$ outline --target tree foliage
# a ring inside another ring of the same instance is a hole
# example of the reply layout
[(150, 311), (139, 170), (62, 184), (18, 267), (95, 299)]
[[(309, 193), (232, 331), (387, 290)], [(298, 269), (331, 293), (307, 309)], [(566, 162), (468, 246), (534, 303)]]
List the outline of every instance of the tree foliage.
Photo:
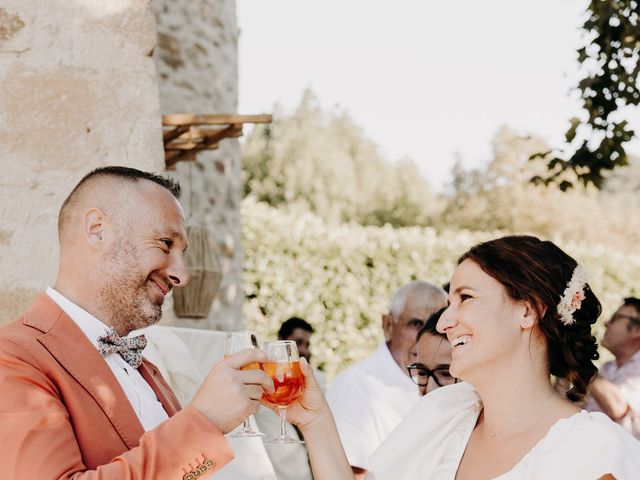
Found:
[(437, 195), (431, 190), (413, 162), (404, 160), (391, 164), (384, 159), (373, 143), (345, 112), (323, 110), (312, 93), (307, 90), (295, 111), (291, 114), (275, 111), (272, 125), (256, 127), (246, 138), (242, 154), (245, 196), (250, 195), (273, 206), (301, 211), (310, 211), (331, 222), (354, 222), (366, 225), (383, 225), (387, 223), (396, 226), (426, 224), (435, 210)]
[[(546, 144), (539, 137), (519, 135), (505, 126), (495, 136), (493, 142), (493, 158), (488, 166), (478, 169), (465, 169), (459, 164), (454, 167), (453, 193), (446, 199), (444, 216), (447, 224), (438, 224), (442, 228), (461, 228), (475, 230), (501, 230), (510, 232), (531, 233), (550, 239), (583, 240), (596, 244), (603, 244), (629, 251), (635, 250), (640, 239), (640, 217), (637, 213), (638, 205), (637, 190), (633, 191), (634, 187), (633, 178), (639, 183), (637, 161), (614, 174), (602, 192), (592, 186), (577, 185), (569, 191), (564, 191), (556, 184), (545, 185), (532, 184), (529, 180), (532, 176), (543, 174), (545, 167), (544, 161), (528, 161), (533, 152), (547, 149)], [(567, 172), (566, 177), (574, 182), (578, 177)], [(628, 172), (635, 171), (635, 177)]]
[(310, 92), (306, 92), (297, 108), (291, 114), (276, 111), (274, 124), (256, 128), (249, 134), (243, 147), (243, 169), (245, 195), (279, 208), (300, 213), (311, 212), (331, 223), (355, 222), (362, 225), (431, 226), (439, 229), (500, 230), (511, 232), (527, 232), (548, 238), (580, 239), (595, 243), (608, 244), (624, 250), (633, 250), (640, 241), (640, 217), (637, 213), (639, 202), (640, 173), (638, 161), (612, 172), (602, 190), (580, 184), (575, 173), (566, 171), (563, 178), (578, 184), (567, 192), (554, 182), (547, 186), (531, 183), (529, 178), (546, 173), (546, 163), (541, 159), (529, 161), (533, 153), (550, 149), (543, 140), (533, 135), (521, 135), (506, 127), (499, 130), (493, 140), (493, 156), (488, 165), (467, 170), (459, 163), (453, 169), (452, 191), (443, 194), (432, 190), (414, 163), (404, 159), (391, 165), (382, 157), (376, 146), (344, 112), (323, 110)]
[[(592, 184), (601, 189), (605, 177), (604, 172), (626, 165), (628, 161), (624, 145), (636, 135), (621, 114), (628, 107), (637, 107), (640, 102), (640, 93), (638, 81), (640, 72), (640, 2), (636, 0), (591, 0), (587, 12), (587, 17), (583, 26), (585, 42), (578, 50), (578, 60), (585, 75), (577, 85), (585, 115), (583, 118), (572, 118), (565, 136), (567, 144), (565, 151), (537, 153), (532, 157), (548, 158), (548, 172), (533, 177), (534, 182), (547, 184), (557, 182), (561, 190), (566, 190), (576, 183), (563, 176), (569, 169), (577, 175), (577, 179), (584, 185)], [(574, 151), (567, 159), (566, 151)]]
[[(464, 230), (438, 230), (427, 227), (367, 227), (353, 224), (331, 225), (312, 213), (286, 212), (246, 197), (241, 207), (244, 254), (244, 321), (247, 328), (257, 330), (264, 339), (275, 338), (281, 322), (293, 315), (303, 316), (314, 325), (313, 362), (325, 371), (329, 380), (341, 369), (371, 353), (383, 338), (381, 315), (387, 311), (390, 295), (403, 283), (416, 279), (424, 279), (440, 285), (449, 281), (458, 257), (473, 244), (500, 236), (500, 232), (472, 232)], [(590, 284), (604, 305), (604, 312), (600, 320), (608, 318), (625, 295), (638, 294), (637, 273), (640, 268), (640, 255), (626, 254), (609, 246), (593, 245), (582, 242), (561, 241), (559, 245), (588, 268)]]

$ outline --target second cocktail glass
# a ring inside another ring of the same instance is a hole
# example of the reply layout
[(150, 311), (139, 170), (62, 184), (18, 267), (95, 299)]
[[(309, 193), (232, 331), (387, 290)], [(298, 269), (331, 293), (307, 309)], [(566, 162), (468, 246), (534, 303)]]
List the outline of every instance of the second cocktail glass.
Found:
[(298, 352), (295, 341), (274, 341), (264, 343), (263, 349), (268, 359), (262, 366), (263, 370), (273, 379), (275, 390), (273, 394), (264, 393), (263, 398), (270, 403), (277, 405), (280, 417), (280, 434), (275, 438), (264, 442), (270, 444), (296, 444), (305, 442), (293, 438), (288, 435), (286, 429), (286, 407), (301, 395), (304, 389), (304, 378), (300, 369)]

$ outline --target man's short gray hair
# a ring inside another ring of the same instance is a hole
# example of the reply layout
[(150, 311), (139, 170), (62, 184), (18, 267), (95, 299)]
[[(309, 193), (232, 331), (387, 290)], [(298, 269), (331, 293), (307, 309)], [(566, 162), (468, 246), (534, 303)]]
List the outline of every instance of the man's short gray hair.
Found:
[(410, 295), (417, 292), (425, 296), (428, 307), (434, 311), (434, 312), (442, 308), (443, 302), (446, 304), (447, 294), (442, 288), (425, 281), (418, 280), (406, 284), (397, 289), (393, 295), (389, 307), (389, 313), (397, 320), (404, 310), (406, 306), (407, 300)]

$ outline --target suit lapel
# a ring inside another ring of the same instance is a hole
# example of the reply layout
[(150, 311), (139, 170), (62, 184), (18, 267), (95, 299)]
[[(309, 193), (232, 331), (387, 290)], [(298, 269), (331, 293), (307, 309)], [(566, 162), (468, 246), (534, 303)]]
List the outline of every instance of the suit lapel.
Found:
[(25, 324), (39, 329), (45, 333), (38, 340), (64, 368), (93, 398), (108, 418), (123, 441), (129, 449), (136, 447), (144, 430), (135, 412), (110, 368), (79, 327), (46, 295), (41, 295), (25, 315)]

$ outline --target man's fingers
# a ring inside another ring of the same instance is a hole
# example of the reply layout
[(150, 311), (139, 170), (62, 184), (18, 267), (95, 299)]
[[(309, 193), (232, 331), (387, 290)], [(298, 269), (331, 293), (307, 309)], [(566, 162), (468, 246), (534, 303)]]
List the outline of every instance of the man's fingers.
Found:
[(274, 393), (274, 385), (273, 381), (264, 371), (256, 369), (252, 369), (250, 370), (245, 370), (240, 372), (241, 378), (243, 383), (249, 385), (254, 385), (258, 386), (263, 389), (269, 393)]
[(264, 391), (262, 387), (258, 385), (245, 385), (245, 390), (250, 398), (255, 401), (260, 401), (262, 397)]
[(249, 348), (237, 352), (233, 354), (228, 356), (224, 361), (231, 367), (235, 369), (239, 369), (251, 363), (262, 363), (268, 360), (266, 356), (262, 350)]

